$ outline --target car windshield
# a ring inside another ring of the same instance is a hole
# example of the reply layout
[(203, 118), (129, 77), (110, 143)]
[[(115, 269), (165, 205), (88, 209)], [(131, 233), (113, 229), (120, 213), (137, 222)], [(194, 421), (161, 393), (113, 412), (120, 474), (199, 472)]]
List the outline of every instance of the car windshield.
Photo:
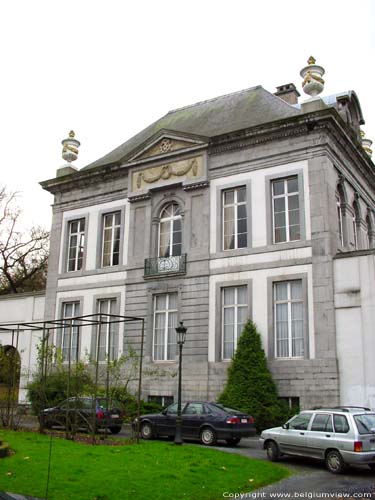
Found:
[(360, 415), (355, 415), (354, 417), (358, 430), (359, 433), (362, 434), (375, 433), (375, 414), (364, 414)]

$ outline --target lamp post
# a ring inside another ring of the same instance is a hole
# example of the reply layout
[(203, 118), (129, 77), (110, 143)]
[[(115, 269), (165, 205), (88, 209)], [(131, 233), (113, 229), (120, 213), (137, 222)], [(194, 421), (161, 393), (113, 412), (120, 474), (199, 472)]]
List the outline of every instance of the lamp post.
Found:
[(175, 329), (177, 334), (177, 343), (179, 347), (179, 366), (178, 389), (178, 400), (177, 413), (176, 424), (175, 441), (174, 439), (175, 444), (181, 445), (183, 443), (182, 436), (182, 429), (181, 406), (181, 391), (182, 369), (182, 348), (185, 342), (186, 338), (187, 328), (183, 324), (183, 322), (180, 322), (180, 325)]

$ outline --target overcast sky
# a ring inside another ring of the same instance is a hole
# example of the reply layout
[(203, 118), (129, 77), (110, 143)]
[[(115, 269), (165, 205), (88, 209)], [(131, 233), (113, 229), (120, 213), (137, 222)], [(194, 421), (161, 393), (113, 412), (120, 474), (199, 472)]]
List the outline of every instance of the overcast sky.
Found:
[(357, 92), (366, 123), (363, 127), (367, 136), (375, 142), (375, 0), (316, 0), (311, 2), (268, 0), (261, 2), (253, 0), (126, 1), (106, 0), (19, 0), (0, 3), (1, 76), (0, 91), (1, 183), (24, 194), (20, 202), (24, 209), (27, 223), (50, 225), (52, 195), (43, 191), (37, 182), (55, 177), (56, 169), (64, 163), (61, 157), (61, 142), (72, 128), (81, 144), (76, 167), (80, 168), (104, 155), (172, 109), (260, 84), (273, 93), (277, 85), (294, 82), (305, 100), (299, 73), (311, 54), (326, 69), (324, 96), (351, 89)]

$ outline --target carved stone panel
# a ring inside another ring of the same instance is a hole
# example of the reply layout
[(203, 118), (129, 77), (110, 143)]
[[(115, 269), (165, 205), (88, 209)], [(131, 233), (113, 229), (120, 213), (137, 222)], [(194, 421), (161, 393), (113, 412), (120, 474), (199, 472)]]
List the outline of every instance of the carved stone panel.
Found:
[(131, 192), (135, 194), (146, 191), (150, 189), (164, 185), (169, 185), (175, 183), (179, 183), (188, 180), (194, 181), (202, 178), (203, 174), (203, 159), (201, 155), (196, 157), (177, 161), (153, 167), (151, 167), (140, 170), (133, 171), (131, 175)]

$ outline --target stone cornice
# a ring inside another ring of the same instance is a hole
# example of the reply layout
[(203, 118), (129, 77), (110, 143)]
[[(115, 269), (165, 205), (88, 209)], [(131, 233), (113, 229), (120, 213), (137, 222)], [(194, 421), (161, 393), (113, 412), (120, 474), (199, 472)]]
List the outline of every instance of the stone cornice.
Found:
[(328, 108), (323, 110), (299, 115), (294, 117), (281, 120), (249, 129), (242, 130), (212, 138), (209, 149), (209, 155), (214, 155), (259, 145), (272, 141), (276, 142), (287, 138), (300, 136), (319, 131), (326, 131), (330, 133), (333, 140), (337, 142), (344, 153), (355, 157), (356, 165), (359, 160), (363, 169), (362, 172), (368, 174), (368, 168), (373, 174), (375, 184), (375, 166), (360, 144), (355, 138), (351, 130), (338, 114), (334, 108)]

